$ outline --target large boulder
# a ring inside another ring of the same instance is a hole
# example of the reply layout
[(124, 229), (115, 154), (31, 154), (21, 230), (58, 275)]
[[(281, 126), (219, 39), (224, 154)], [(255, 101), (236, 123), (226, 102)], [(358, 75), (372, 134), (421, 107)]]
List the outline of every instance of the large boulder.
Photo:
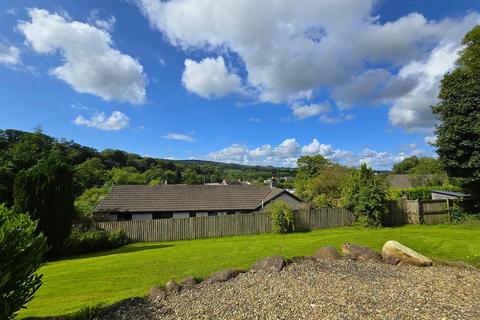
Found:
[(390, 240), (385, 243), (382, 250), (382, 256), (386, 259), (391, 259), (392, 257), (397, 259), (403, 264), (407, 264), (417, 266), (430, 266), (433, 264), (432, 260), (424, 256), (408, 247), (407, 247), (396, 241)]
[(174, 280), (170, 280), (166, 285), (166, 291), (168, 294), (179, 293), (181, 289), (180, 285)]
[(192, 276), (190, 276), (185, 278), (178, 284), (183, 288), (190, 288), (194, 287), (197, 283), (197, 280)]
[(240, 271), (233, 269), (224, 269), (226, 270), (219, 271), (208, 277), (202, 282), (205, 284), (209, 284), (219, 282), (224, 282), (229, 280), (237, 276), (240, 272)]
[(156, 302), (165, 300), (166, 296), (166, 295), (165, 291), (158, 286), (155, 286), (151, 288), (149, 292), (149, 300), (152, 302)]
[(339, 253), (336, 249), (336, 248), (329, 246), (325, 246), (327, 247), (322, 247), (318, 249), (315, 253), (315, 258), (320, 259), (325, 259), (336, 260), (341, 259), (341, 257)]
[(380, 261), (382, 260), (382, 256), (377, 252), (369, 248), (365, 247), (355, 244), (346, 243), (342, 246), (342, 250), (345, 255), (348, 259), (362, 261)]
[(251, 268), (252, 271), (262, 271), (260, 270), (278, 271), (282, 270), (285, 265), (285, 261), (283, 257), (279, 256), (270, 256), (259, 260), (255, 262)]

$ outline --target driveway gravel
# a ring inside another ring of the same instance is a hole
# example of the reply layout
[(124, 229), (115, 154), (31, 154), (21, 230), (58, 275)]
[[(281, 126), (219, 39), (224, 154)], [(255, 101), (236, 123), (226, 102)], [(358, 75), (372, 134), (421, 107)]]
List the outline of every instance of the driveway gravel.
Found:
[(107, 319), (305, 319), (480, 319), (480, 269), (437, 266), (423, 268), (405, 265), (393, 266), (379, 262), (359, 262), (347, 260), (302, 260), (302, 263), (289, 265), (279, 272), (260, 271), (243, 273), (227, 282), (206, 285), (202, 284), (177, 294), (170, 295), (166, 300), (153, 303), (144, 302), (110, 312), (103, 317)]

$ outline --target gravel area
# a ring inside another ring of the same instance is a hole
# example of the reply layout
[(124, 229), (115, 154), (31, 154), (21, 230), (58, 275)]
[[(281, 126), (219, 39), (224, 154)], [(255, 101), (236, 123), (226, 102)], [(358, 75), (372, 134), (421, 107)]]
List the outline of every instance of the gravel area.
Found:
[(153, 303), (139, 303), (105, 315), (105, 319), (304, 319), (480, 319), (480, 270), (442, 266), (436, 266), (423, 268), (410, 266), (393, 266), (376, 262), (358, 262), (346, 260), (330, 261), (326, 260), (308, 261), (298, 264), (291, 264), (279, 272), (250, 272), (242, 274), (227, 282), (203, 285), (171, 295), (164, 301)]

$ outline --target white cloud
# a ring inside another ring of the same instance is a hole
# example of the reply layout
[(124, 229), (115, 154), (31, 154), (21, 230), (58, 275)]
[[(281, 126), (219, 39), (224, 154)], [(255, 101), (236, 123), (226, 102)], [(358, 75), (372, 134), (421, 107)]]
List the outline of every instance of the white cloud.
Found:
[(426, 136), (424, 139), (424, 141), (428, 144), (435, 144), (437, 139), (437, 137), (433, 135), (429, 136)]
[[(429, 55), (442, 50), (447, 42), (458, 46), (465, 32), (480, 22), (479, 14), (475, 11), (459, 18), (446, 18), (438, 20), (429, 20), (419, 13), (408, 14), (396, 20), (382, 23), (374, 11), (376, 0), (305, 1), (300, 3), (293, 1), (256, 1), (174, 0), (170, 1), (150, 0), (136, 0), (138, 5), (153, 27), (161, 31), (171, 44), (181, 47), (187, 52), (198, 50), (213, 52), (234, 52), (239, 58), (238, 68), (245, 68), (246, 77), (243, 82), (256, 94), (258, 100), (277, 103), (310, 100), (319, 92), (330, 92), (330, 98), (337, 107), (348, 107), (364, 103), (393, 104), (390, 121), (409, 130), (419, 127), (429, 127), (432, 123), (428, 105), (436, 96), (430, 85), (421, 84), (426, 78), (429, 83), (429, 74), (413, 74), (409, 77), (398, 76), (397, 71), (417, 61), (424, 61)], [(401, 102), (411, 99), (410, 92), (419, 99), (414, 107)], [(339, 118), (324, 116), (323, 122), (334, 122)]]
[(103, 112), (97, 113), (88, 119), (81, 115), (77, 116), (77, 118), (73, 120), (73, 123), (77, 125), (85, 125), (85, 126), (99, 129), (108, 131), (112, 131), (119, 130), (123, 129), (129, 125), (130, 119), (126, 115), (119, 111), (114, 111), (108, 118)]
[(51, 74), (70, 85), (78, 92), (96, 95), (108, 101), (113, 100), (138, 104), (144, 102), (146, 94), (145, 85), (145, 78), (142, 65), (135, 59), (113, 48), (112, 39), (107, 31), (88, 24), (77, 21), (72, 21), (61, 15), (37, 8), (27, 10), (31, 20), (19, 23), (18, 28), (24, 35), (28, 43), (35, 52), (42, 54), (60, 53), (63, 58), (64, 64), (50, 70)]
[(333, 150), (332, 146), (329, 144), (321, 144), (315, 137), (312, 142), (309, 144), (302, 147), (302, 153), (306, 155), (314, 155), (318, 154), (323, 156), (327, 156), (332, 154)]
[(0, 64), (2, 64), (8, 67), (15, 67), (22, 64), (20, 56), (20, 50), (16, 47), (11, 45), (3, 44), (5, 43), (0, 43)]
[(293, 114), (295, 118), (302, 119), (309, 117), (312, 117), (320, 114), (329, 112), (331, 110), (329, 104), (327, 103), (323, 103), (325, 104), (311, 104), (307, 105), (293, 104), (291, 108), (292, 108)]
[(254, 123), (260, 123), (261, 121), (261, 119), (253, 117), (254, 118), (249, 118), (248, 121)]
[(373, 168), (380, 170), (389, 170), (394, 164), (399, 162), (412, 155), (426, 155), (425, 151), (412, 146), (409, 150), (401, 151), (397, 153), (376, 151), (367, 148), (357, 153), (351, 151), (335, 148), (331, 144), (320, 143), (318, 139), (314, 138), (311, 143), (304, 145), (300, 147), (295, 138), (291, 138), (285, 140), (277, 146), (272, 146), (267, 144), (251, 149), (242, 144), (234, 144), (221, 150), (215, 151), (202, 158), (214, 161), (236, 163), (252, 165), (267, 165), (291, 167), (295, 167), (297, 159), (303, 155), (321, 155), (326, 158), (344, 165), (351, 166), (358, 166), (362, 163), (366, 163)]
[(182, 80), (183, 84), (188, 91), (206, 98), (215, 97), (221, 97), (234, 92), (241, 92), (241, 81), (239, 76), (229, 71), (225, 65), (224, 58), (220, 56), (215, 59), (213, 58), (206, 58), (198, 62), (188, 59), (185, 60), (185, 68), (182, 75)]
[(195, 142), (195, 139), (192, 137), (186, 134), (178, 133), (168, 133), (168, 134), (163, 136), (164, 139), (181, 141), (186, 142)]
[(402, 126), (408, 131), (432, 132), (436, 120), (431, 111), (430, 107), (438, 102), (439, 85), (443, 75), (454, 67), (458, 51), (461, 48), (451, 42), (438, 47), (433, 50), (429, 57), (423, 60), (411, 62), (399, 70), (399, 78), (415, 77), (419, 80), (417, 84), (410, 92), (395, 100), (389, 111), (389, 119), (395, 125)]
[(320, 122), (328, 124), (333, 124), (345, 121), (353, 120), (354, 118), (355, 117), (351, 114), (350, 114), (341, 113), (336, 116), (321, 115), (319, 119), (321, 121)]
[(88, 22), (97, 26), (98, 28), (103, 29), (109, 32), (111, 32), (112, 31), (115, 24), (116, 20), (115, 16), (111, 15), (109, 18), (103, 19), (99, 17), (99, 10), (95, 9), (92, 9), (88, 18)]

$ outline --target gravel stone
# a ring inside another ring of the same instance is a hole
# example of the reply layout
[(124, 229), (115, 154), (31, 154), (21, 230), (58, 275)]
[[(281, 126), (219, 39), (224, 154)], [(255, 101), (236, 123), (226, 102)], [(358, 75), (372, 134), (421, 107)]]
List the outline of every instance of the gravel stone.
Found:
[(256, 271), (278, 271), (282, 270), (285, 265), (285, 261), (283, 257), (279, 256), (270, 256), (259, 260), (255, 262), (251, 268), (251, 270)]
[(163, 319), (167, 320), (182, 319), (374, 319), (480, 319), (480, 300), (474, 298), (480, 296), (480, 269), (433, 265), (429, 268), (420, 268), (408, 265), (399, 265), (395, 266), (371, 261), (323, 260), (307, 261), (301, 264), (290, 264), (279, 272), (266, 272), (244, 273), (226, 282), (198, 286), (196, 290), (186, 290), (175, 296), (168, 296), (166, 300), (150, 304), (143, 302), (122, 313), (116, 312), (107, 319)]

